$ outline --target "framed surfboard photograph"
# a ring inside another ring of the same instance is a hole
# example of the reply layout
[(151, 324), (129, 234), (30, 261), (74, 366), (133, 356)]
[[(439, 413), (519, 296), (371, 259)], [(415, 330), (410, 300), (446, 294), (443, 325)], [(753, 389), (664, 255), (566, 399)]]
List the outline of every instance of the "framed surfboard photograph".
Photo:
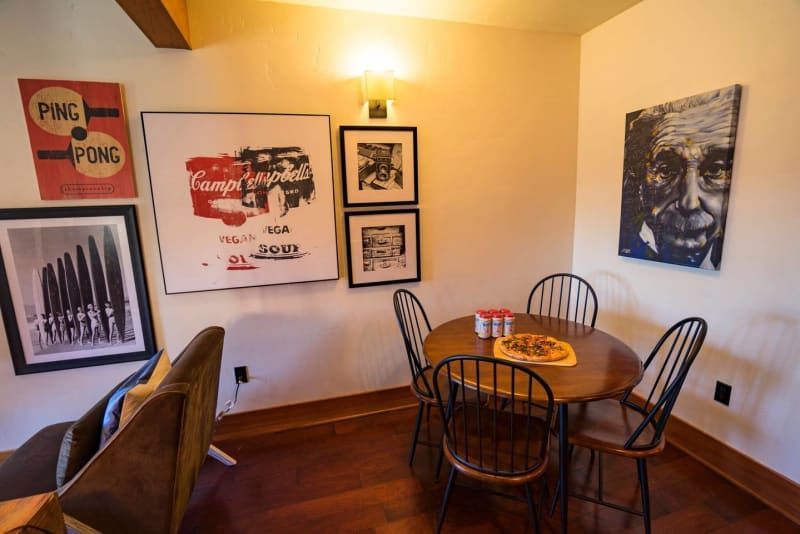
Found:
[(0, 307), (15, 374), (26, 374), (147, 359), (155, 352), (155, 346), (134, 205), (7, 209), (0, 210)]

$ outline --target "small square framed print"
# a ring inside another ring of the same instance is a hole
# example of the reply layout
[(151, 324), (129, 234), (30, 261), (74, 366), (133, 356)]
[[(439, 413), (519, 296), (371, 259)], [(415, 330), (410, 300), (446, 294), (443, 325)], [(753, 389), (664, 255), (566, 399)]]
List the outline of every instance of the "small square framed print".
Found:
[(418, 203), (417, 168), (417, 127), (340, 126), (340, 143), (342, 167), (344, 207), (370, 206), (411, 205)]
[(349, 288), (420, 281), (420, 266), (419, 209), (404, 209), (402, 210), (378, 211), (347, 213), (345, 218), (349, 275)]

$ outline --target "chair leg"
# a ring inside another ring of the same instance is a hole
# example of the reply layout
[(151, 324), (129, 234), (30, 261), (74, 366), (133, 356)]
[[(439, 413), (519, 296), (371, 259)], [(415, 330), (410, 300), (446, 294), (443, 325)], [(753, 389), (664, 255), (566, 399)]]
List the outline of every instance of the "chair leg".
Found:
[(539, 495), (539, 499), (537, 503), (537, 510), (538, 514), (542, 514), (542, 510), (545, 500), (549, 499), (548, 478), (546, 473), (541, 479), (541, 486)]
[(525, 488), (526, 498), (528, 505), (529, 516), (533, 528), (535, 533), (538, 534), (540, 533), (539, 522), (537, 510), (534, 505), (532, 497), (531, 484), (525, 484)]
[(447, 485), (445, 491), (441, 510), (440, 512), (436, 530), (437, 534), (440, 532), (444, 521), (451, 493), (458, 473), (455, 467), (451, 467)]
[(419, 405), (412, 442), (411, 449), (409, 457), (409, 466), (412, 466), (415, 455), (416, 448), (418, 440), (422, 418), (425, 406), (423, 401), (419, 401)]
[(560, 489), (561, 482), (558, 479), (557, 481), (550, 507), (549, 516), (552, 517), (559, 501)]
[(438, 482), (439, 480), (441, 468), (443, 464), (444, 456), (443, 448), (444, 444), (442, 444), (442, 448), (440, 448), (438, 462), (437, 460), (437, 464), (435, 476), (435, 482)]
[(602, 452), (598, 451), (598, 498), (601, 502), (603, 499), (603, 457)]
[[(561, 481), (559, 476), (556, 486), (551, 504), (549, 515), (552, 517), (554, 513), (559, 500), (560, 491), (561, 487)], [(571, 458), (574, 452), (575, 447), (574, 443), (568, 447), (567, 455)]]
[(645, 458), (637, 458), (637, 464), (642, 504), (642, 509), (645, 532), (645, 534), (650, 534), (651, 532), (650, 512), (649, 491), (647, 471)]

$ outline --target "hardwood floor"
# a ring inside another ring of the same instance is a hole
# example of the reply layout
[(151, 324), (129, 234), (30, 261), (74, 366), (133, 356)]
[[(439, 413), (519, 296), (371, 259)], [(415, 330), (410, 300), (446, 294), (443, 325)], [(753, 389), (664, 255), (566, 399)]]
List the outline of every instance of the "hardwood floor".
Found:
[[(416, 409), (402, 410), (248, 438), (231, 438), (214, 442), (238, 460), (238, 466), (226, 467), (208, 458), (203, 467), (181, 527), (181, 533), (251, 533), (362, 532), (386, 533), (405, 532), (421, 533), (433, 531), (441, 501), (447, 466), (443, 468), (442, 480), (435, 483), (433, 473), (438, 451), (419, 445), (413, 470), (406, 463)], [(800, 533), (800, 527), (670, 445), (663, 454), (648, 462), (654, 532), (687, 533)], [(455, 488), (445, 523), (444, 532), (530, 532), (525, 504), (466, 487)], [(571, 498), (569, 532), (643, 532), (640, 518)], [(604, 458), (604, 497), (622, 504), (638, 506), (635, 462), (608, 456)], [(596, 468), (587, 451), (577, 450), (573, 461), (572, 488), (591, 495), (596, 485)], [(542, 522), (543, 532), (559, 532), (558, 512), (552, 518), (545, 516)], [(555, 480), (555, 456), (551, 460), (550, 481)], [(459, 482), (465, 486), (473, 484), (462, 476)], [(436, 426), (436, 416), (431, 417), (432, 426)]]

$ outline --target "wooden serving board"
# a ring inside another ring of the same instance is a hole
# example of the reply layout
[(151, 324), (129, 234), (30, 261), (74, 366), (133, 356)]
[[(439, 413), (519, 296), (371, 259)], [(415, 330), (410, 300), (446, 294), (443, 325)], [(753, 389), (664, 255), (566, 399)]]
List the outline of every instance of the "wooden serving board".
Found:
[(500, 343), (506, 338), (504, 337), (500, 337), (495, 340), (493, 351), (494, 358), (502, 359), (521, 364), (558, 366), (565, 367), (573, 367), (577, 365), (577, 356), (572, 346), (568, 342), (561, 341), (568, 351), (568, 356), (560, 360), (549, 362), (537, 362), (520, 360), (510, 357), (502, 351)]

